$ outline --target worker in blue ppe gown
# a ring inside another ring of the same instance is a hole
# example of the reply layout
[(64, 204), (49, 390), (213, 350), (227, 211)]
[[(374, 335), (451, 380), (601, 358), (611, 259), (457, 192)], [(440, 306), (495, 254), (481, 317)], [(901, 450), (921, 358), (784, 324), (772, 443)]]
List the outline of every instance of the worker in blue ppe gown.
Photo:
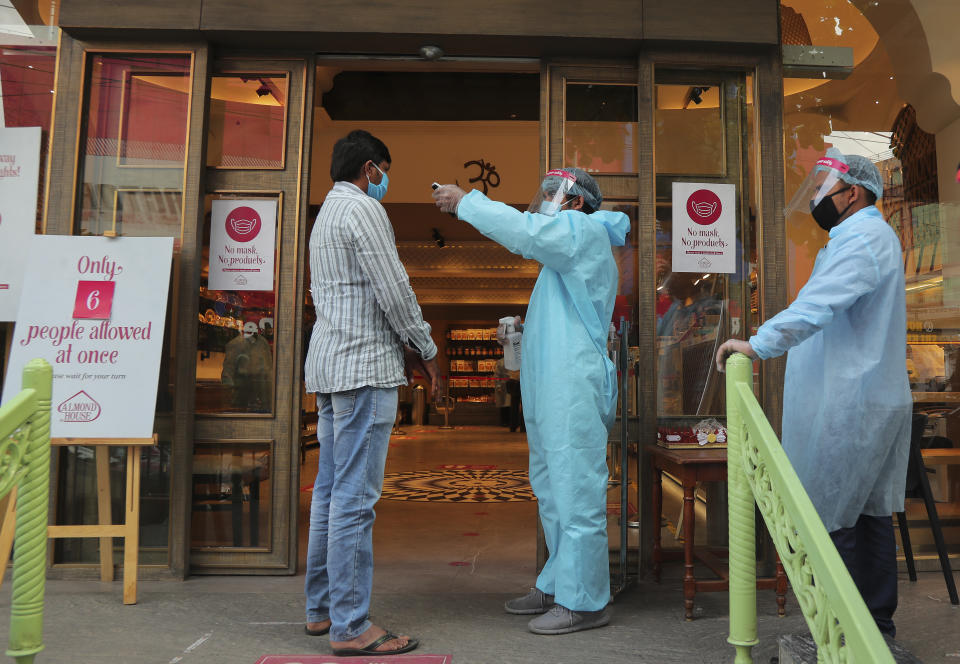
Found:
[(753, 358), (768, 359), (789, 351), (785, 376), (782, 445), (846, 564), (881, 632), (894, 636), (893, 614), (897, 604), (897, 562), (891, 513), (902, 511), (910, 438), (912, 404), (906, 369), (906, 321), (904, 279), (900, 241), (874, 204), (883, 195), (883, 182), (874, 164), (863, 156), (842, 154), (832, 148), (817, 163), (808, 191), (813, 220), (829, 233), (829, 241), (819, 253), (810, 278), (789, 307), (764, 323), (748, 341), (729, 340), (717, 350), (718, 370), (731, 352), (741, 352)]
[(523, 332), (520, 379), (530, 456), (529, 478), (538, 501), (549, 557), (530, 594), (507, 602), (506, 611), (517, 614), (543, 614), (528, 623), (532, 632), (543, 634), (561, 634), (608, 624), (609, 568), (606, 516), (607, 467), (606, 452), (608, 432), (615, 415), (617, 390), (616, 371), (605, 349), (618, 283), (618, 271), (611, 247), (624, 245), (630, 226), (625, 213), (598, 210), (603, 198), (596, 181), (582, 169), (568, 168), (548, 172), (527, 213), (491, 200), (476, 189), (467, 194), (457, 186), (445, 185), (433, 192), (438, 205), (511, 251), (543, 264), (530, 300)]

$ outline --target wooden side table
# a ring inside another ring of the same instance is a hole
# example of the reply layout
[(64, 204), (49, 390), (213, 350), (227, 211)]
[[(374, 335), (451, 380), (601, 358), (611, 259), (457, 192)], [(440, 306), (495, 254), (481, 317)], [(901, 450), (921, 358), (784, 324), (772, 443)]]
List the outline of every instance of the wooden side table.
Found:
[[(653, 569), (655, 581), (660, 582), (661, 565), (662, 561), (681, 558), (679, 552), (663, 552), (661, 545), (662, 493), (662, 473), (668, 472), (680, 481), (683, 492), (683, 520), (685, 532), (682, 556), (685, 570), (683, 583), (686, 620), (693, 620), (694, 599), (696, 592), (727, 591), (729, 574), (726, 567), (721, 560), (722, 552), (708, 549), (699, 549), (694, 546), (695, 536), (695, 491), (697, 483), (727, 481), (727, 452), (725, 448), (694, 449), (668, 449), (655, 445), (646, 445), (654, 471), (653, 493), (654, 531), (653, 554)], [(787, 579), (778, 557), (776, 564), (776, 576), (772, 578), (757, 578), (757, 589), (775, 589), (779, 615), (784, 616)], [(694, 560), (698, 560), (717, 575), (717, 579), (697, 580), (694, 573)]]

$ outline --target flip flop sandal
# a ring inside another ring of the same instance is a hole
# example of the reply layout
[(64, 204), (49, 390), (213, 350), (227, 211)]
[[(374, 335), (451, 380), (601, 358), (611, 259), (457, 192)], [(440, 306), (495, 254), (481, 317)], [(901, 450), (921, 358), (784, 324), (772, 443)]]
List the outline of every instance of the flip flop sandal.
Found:
[(317, 630), (311, 629), (305, 625), (304, 628), (307, 635), (312, 636), (320, 636), (328, 634), (330, 630), (330, 626), (322, 629)]
[(332, 653), (336, 656), (362, 656), (367, 655), (386, 656), (400, 654), (412, 651), (419, 645), (418, 639), (410, 639), (407, 645), (397, 649), (382, 651), (376, 649), (390, 640), (400, 638), (396, 635), (388, 632), (363, 648), (333, 648)]

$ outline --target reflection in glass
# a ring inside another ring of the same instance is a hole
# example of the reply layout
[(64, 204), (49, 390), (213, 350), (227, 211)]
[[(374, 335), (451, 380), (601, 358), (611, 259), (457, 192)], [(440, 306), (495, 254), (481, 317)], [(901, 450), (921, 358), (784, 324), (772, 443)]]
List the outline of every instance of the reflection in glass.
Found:
[(638, 117), (637, 104), (637, 89), (635, 85), (603, 85), (580, 83), (566, 83), (564, 126), (564, 165), (579, 167), (590, 172), (601, 173), (633, 173), (638, 171), (637, 126)]
[[(168, 70), (162, 67), (154, 72), (144, 70), (142, 64), (131, 68), (108, 61), (106, 72), (120, 72), (122, 80), (117, 143), (117, 161), (119, 166), (134, 166), (182, 168), (185, 155), (188, 120), (188, 105), (190, 80), (189, 73), (178, 69)], [(103, 74), (104, 66), (95, 61), (94, 74)], [(111, 135), (101, 129), (101, 137)]]
[[(612, 247), (614, 258), (617, 264), (619, 275), (619, 283), (617, 292), (618, 304), (618, 312), (624, 310), (628, 312), (627, 318), (632, 322), (630, 346), (636, 345), (639, 304), (637, 267), (638, 261), (638, 222), (639, 210), (637, 204), (612, 201), (604, 201), (600, 209), (622, 212), (627, 215), (630, 220), (630, 231), (627, 236), (626, 243), (623, 247)], [(615, 318), (614, 322), (619, 323)]]
[[(910, 3), (888, 7), (882, 24), (852, 3), (835, 3), (820, 13), (794, 0), (782, 0), (782, 14), (793, 27), (784, 31), (784, 42), (852, 50), (852, 69), (831, 77), (829, 71), (816, 78), (803, 78), (802, 70), (784, 80), (784, 113), (785, 204), (790, 204), (813, 170), (817, 159), (833, 146), (845, 154), (859, 154), (872, 160), (884, 178), (883, 196), (878, 206), (902, 243), (907, 312), (907, 372), (917, 412), (928, 417), (922, 444), (929, 477), (949, 553), (960, 552), (960, 531), (949, 523), (960, 511), (960, 375), (960, 208), (955, 170), (960, 144), (954, 101), (947, 95), (929, 98), (928, 63), (940, 53), (953, 53), (935, 31), (926, 31)], [(786, 217), (788, 296), (792, 300), (810, 276), (816, 255), (829, 239), (810, 218), (808, 202), (799, 198)], [(923, 502), (909, 499), (905, 507), (916, 556), (937, 554)], [(941, 25), (953, 25), (960, 17), (960, 5), (950, 5), (933, 14)], [(884, 33), (884, 26), (896, 25), (896, 31)]]
[[(88, 59), (87, 111), (80, 163), (80, 207), (76, 230), (79, 235), (101, 235), (109, 231), (142, 236), (171, 236), (175, 238), (175, 251), (179, 250), (183, 173), (188, 125), (191, 76), (191, 56), (187, 54), (94, 54)], [(142, 213), (156, 198), (151, 196), (135, 201), (137, 189), (153, 193), (160, 191), (173, 198), (164, 201), (165, 214), (154, 216)], [(124, 213), (138, 217), (122, 231), (115, 224), (122, 221)], [(117, 207), (125, 203), (126, 207), (121, 212)]]
[[(46, 179), (43, 175), (46, 171), (54, 90), (57, 51), (55, 30), (50, 36), (50, 40), (35, 37), (45, 30), (37, 27), (33, 40), (14, 37), (18, 45), (4, 45), (0, 52), (0, 127), (41, 127), (40, 156), (40, 170), (38, 200), (44, 200)], [(42, 205), (37, 204), (36, 233), (42, 233)], [(0, 44), (5, 39), (0, 34)]]
[(207, 166), (218, 168), (251, 169), (280, 169), (284, 167), (285, 118), (287, 93), (287, 77), (282, 75), (231, 74), (212, 76), (207, 151)]
[(271, 443), (203, 443), (195, 444), (193, 462), (191, 540), (191, 548), (219, 547), (268, 547), (270, 540), (271, 486)]
[[(123, 523), (125, 518), (126, 446), (105, 446), (98, 448), (83, 446), (52, 447), (53, 453), (59, 455), (57, 497), (55, 507), (56, 525), (93, 525), (99, 523), (96, 453), (107, 454), (110, 480), (110, 511), (112, 523)], [(139, 564), (144, 565), (166, 564), (169, 520), (170, 452), (172, 441), (172, 430), (169, 416), (158, 415), (155, 426), (158, 433), (158, 445), (139, 448), (141, 477), (140, 504), (140, 543)], [(54, 564), (98, 563), (100, 549), (99, 538), (66, 538), (53, 541)], [(122, 555), (122, 539), (114, 538), (114, 551)]]
[(722, 415), (724, 406), (722, 384), (715, 371), (713, 357), (718, 343), (727, 338), (727, 327), (724, 323), (728, 303), (725, 299), (726, 275), (672, 271), (672, 235), (671, 207), (666, 203), (657, 206), (657, 242), (656, 265), (657, 296), (656, 305), (656, 345), (658, 368), (658, 416), (663, 417)]
[[(197, 359), (196, 411), (202, 413), (272, 413), (275, 379), (274, 358), (276, 278), (273, 279), (274, 291), (238, 290), (212, 290), (208, 288), (209, 263), (211, 258), (210, 243), (210, 227), (213, 196), (208, 196), (206, 222), (203, 234), (204, 241), (198, 311), (199, 317)], [(266, 198), (277, 200), (275, 195), (244, 197), (245, 199)]]
[(179, 238), (181, 234), (181, 224), (182, 214), (181, 210), (182, 194), (180, 190), (165, 191), (159, 190), (118, 188), (114, 191), (116, 199), (114, 204), (115, 214), (114, 228), (119, 235), (146, 237), (158, 236)]
[(656, 151), (656, 170), (658, 174), (707, 175), (724, 175), (724, 136), (722, 112), (720, 106), (720, 87), (716, 85), (675, 85), (657, 84), (656, 89), (655, 139)]
[(230, 399), (232, 408), (237, 411), (260, 412), (269, 412), (272, 399), (272, 380), (273, 358), (271, 346), (264, 335), (273, 331), (267, 330), (268, 322), (261, 331), (262, 318), (256, 322), (247, 313), (241, 332), (225, 344), (223, 366), (221, 372), (221, 383), (230, 389)]
[[(182, 192), (191, 78), (191, 54), (91, 54), (88, 59), (85, 133), (81, 138), (79, 209), (75, 229), (77, 235), (101, 235), (110, 230), (126, 236), (174, 237), (174, 262), (178, 262), (182, 227)], [(140, 564), (166, 564), (169, 533), (170, 463), (173, 432), (172, 412), (175, 395), (175, 363), (171, 361), (173, 305), (177, 296), (171, 283), (169, 289), (154, 427), (159, 445), (142, 449), (140, 501)], [(69, 446), (60, 449), (57, 480), (56, 524), (97, 523), (97, 489), (93, 447)], [(98, 559), (98, 539), (69, 539), (56, 541), (54, 553), (56, 563), (95, 563)], [(125, 448), (110, 448), (111, 501), (114, 524), (124, 519)]]

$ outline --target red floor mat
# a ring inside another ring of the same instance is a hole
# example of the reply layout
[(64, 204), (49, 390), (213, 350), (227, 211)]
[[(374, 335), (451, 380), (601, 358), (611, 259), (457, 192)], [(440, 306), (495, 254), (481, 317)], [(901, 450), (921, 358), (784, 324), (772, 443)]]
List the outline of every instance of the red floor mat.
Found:
[(452, 664), (452, 655), (412, 654), (391, 655), (387, 658), (383, 657), (339, 657), (332, 655), (266, 655), (257, 660), (256, 664), (382, 664), (388, 659), (390, 663), (397, 662), (405, 664)]

